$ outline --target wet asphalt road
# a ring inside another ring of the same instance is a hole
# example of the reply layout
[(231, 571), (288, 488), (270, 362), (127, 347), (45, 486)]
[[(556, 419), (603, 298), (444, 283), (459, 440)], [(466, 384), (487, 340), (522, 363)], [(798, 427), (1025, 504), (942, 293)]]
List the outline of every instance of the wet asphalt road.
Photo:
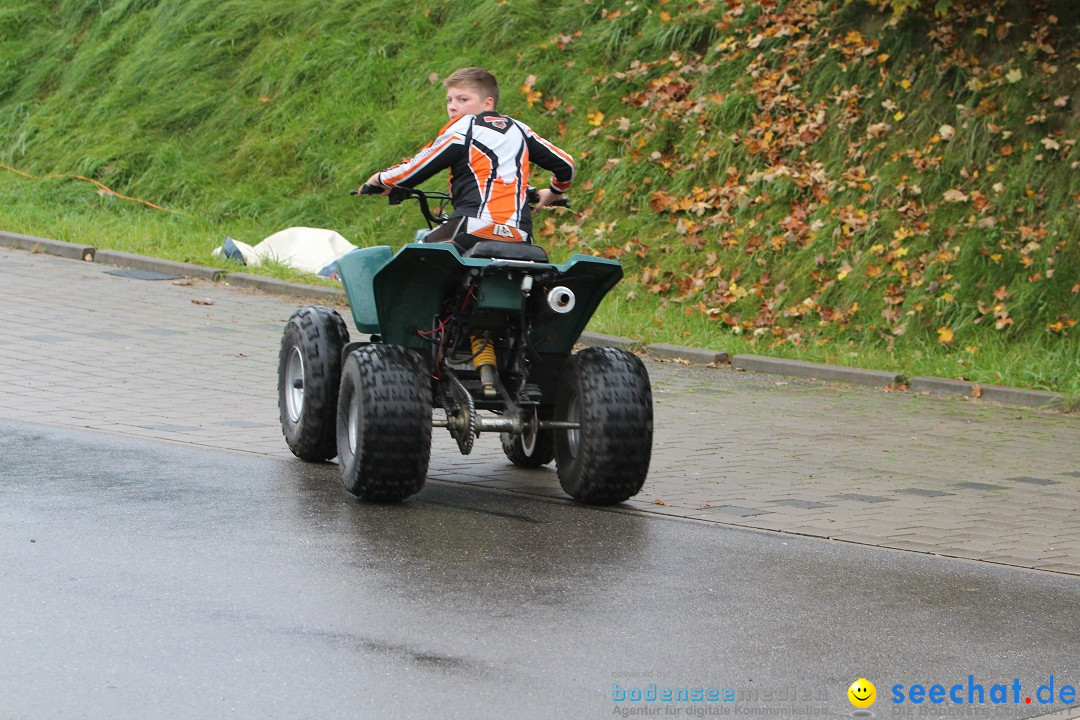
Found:
[(587, 507), (450, 484), (430, 483), (418, 497), (397, 507), (361, 504), (342, 491), (336, 468), (0, 421), (0, 718), (356, 717), (522, 718), (601, 717), (648, 704), (613, 701), (613, 686), (731, 688), (741, 700), (725, 703), (653, 703), (669, 716), (692, 717), (708, 711), (798, 707), (807, 718), (851, 716), (845, 688), (860, 676), (877, 683), (879, 699), (871, 710), (877, 717), (937, 717), (968, 708), (968, 717), (1030, 717), (1064, 707), (1033, 704), (952, 708), (890, 704), (891, 685), (966, 683), (969, 673), (987, 687), (1020, 679), (1027, 695), (1049, 679), (1080, 686), (1080, 582), (1072, 577)]

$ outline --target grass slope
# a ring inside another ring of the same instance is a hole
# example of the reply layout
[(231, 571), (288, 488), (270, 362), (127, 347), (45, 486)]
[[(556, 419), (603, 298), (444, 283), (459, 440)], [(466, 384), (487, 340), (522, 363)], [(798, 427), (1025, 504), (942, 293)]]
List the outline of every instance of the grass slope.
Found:
[[(580, 162), (573, 211), (549, 216), (537, 232), (556, 258), (587, 251), (621, 259), (629, 274), (592, 323), (596, 330), (685, 344), (1080, 393), (1080, 353), (1075, 338), (1080, 311), (1080, 169), (1078, 102), (1080, 8), (1067, 0), (962, 0), (943, 18), (913, 10), (897, 21), (859, 1), (795, 0), (541, 3), (533, 0), (324, 0), (101, 0), (97, 2), (13, 0), (0, 9), (0, 162), (24, 174), (0, 171), (0, 227), (205, 264), (227, 234), (251, 243), (293, 224), (334, 228), (357, 244), (402, 244), (420, 221), (414, 209), (346, 195), (367, 174), (409, 155), (444, 123), (440, 78), (464, 64), (489, 67), (503, 83), (501, 107), (575, 153)], [(153, 201), (169, 213), (115, 194)]]

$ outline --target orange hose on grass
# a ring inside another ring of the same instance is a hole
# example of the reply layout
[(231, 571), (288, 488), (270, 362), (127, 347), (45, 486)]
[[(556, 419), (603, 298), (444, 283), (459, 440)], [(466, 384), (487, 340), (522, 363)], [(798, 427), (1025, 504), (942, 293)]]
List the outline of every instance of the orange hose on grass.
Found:
[[(177, 214), (184, 214), (179, 211), (162, 207), (151, 202), (137, 198), (124, 195), (115, 191), (98, 181), (81, 175), (55, 173), (45, 177), (51, 179), (71, 178), (77, 179), (92, 183), (105, 193), (122, 199), (140, 203), (152, 208), (162, 211)], [(0, 163), (0, 168), (10, 171), (30, 179), (38, 179), (37, 177), (6, 165)]]
[(23, 176), (32, 179), (36, 179), (34, 176), (21, 171), (6, 165), (0, 164), (0, 168), (2, 168)]

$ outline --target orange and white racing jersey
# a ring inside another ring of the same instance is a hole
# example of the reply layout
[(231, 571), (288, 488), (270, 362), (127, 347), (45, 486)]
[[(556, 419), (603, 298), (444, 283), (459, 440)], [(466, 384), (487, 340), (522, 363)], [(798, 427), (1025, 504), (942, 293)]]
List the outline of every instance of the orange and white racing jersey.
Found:
[(531, 210), (526, 200), (530, 161), (552, 172), (550, 187), (555, 193), (564, 193), (571, 185), (576, 165), (570, 155), (534, 132), (523, 123), (495, 112), (486, 112), (478, 115), (466, 115), (453, 119), (440, 131), (439, 136), (412, 159), (381, 172), (378, 179), (388, 187), (414, 187), (443, 169), (450, 168), (450, 192), (454, 207), (453, 217), (475, 218), (479, 222), (469, 221), (470, 228), (488, 227), (493, 239), (522, 240), (531, 232)]

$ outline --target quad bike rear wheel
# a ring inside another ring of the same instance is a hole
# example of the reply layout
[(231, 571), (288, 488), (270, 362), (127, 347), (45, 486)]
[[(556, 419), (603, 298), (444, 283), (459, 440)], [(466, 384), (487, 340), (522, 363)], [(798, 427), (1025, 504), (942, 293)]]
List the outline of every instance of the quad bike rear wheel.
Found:
[(567, 494), (583, 502), (594, 504), (609, 504), (621, 502), (638, 493), (645, 481), (651, 457), (653, 426), (653, 408), (651, 387), (645, 366), (637, 356), (616, 348), (589, 348), (566, 359), (561, 372), (557, 391), (556, 414), (557, 419), (580, 423), (579, 429), (556, 430), (557, 470), (561, 486)]
[(395, 345), (371, 344), (350, 352), (343, 366), (337, 405), (337, 449), (344, 486), (348, 491), (365, 501), (398, 502), (419, 491), (424, 485), (430, 458), (432, 410), (429, 370), (415, 351)]
[(291, 451), (302, 460), (317, 462), (331, 459), (337, 454), (335, 430), (342, 349), (349, 340), (348, 329), (337, 311), (321, 306), (310, 306), (294, 312), (286, 325), (280, 348), (278, 370), (278, 395), (279, 413), (282, 430)]

